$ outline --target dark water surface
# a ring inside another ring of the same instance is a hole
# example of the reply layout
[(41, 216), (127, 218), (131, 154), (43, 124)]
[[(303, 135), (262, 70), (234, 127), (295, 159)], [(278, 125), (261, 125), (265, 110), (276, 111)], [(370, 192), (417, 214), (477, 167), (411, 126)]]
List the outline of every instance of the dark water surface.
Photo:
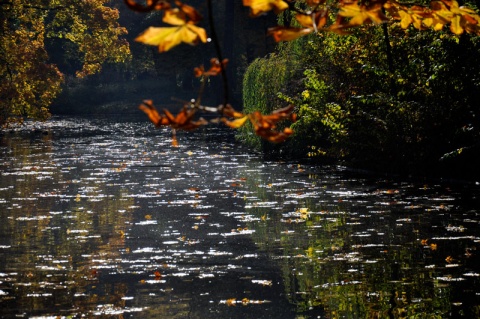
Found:
[(106, 119), (58, 118), (42, 125), (35, 131), (28, 127), (21, 132), (6, 132), (0, 138), (0, 318), (367, 318), (480, 318), (480, 224), (479, 188), (475, 184), (429, 181), (420, 183), (352, 174), (339, 167), (314, 168), (304, 164), (265, 161), (235, 143), (228, 132), (210, 128), (179, 136), (180, 147), (173, 148), (169, 131), (154, 130), (146, 121)]

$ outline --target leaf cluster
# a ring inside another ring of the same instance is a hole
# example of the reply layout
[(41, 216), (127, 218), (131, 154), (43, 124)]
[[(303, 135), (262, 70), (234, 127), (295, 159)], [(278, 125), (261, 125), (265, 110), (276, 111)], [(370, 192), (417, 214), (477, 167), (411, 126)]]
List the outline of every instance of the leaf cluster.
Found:
[(62, 70), (54, 57), (59, 48), (69, 48), (63, 53), (78, 62), (79, 68), (75, 70), (77, 77), (84, 77), (99, 72), (105, 62), (125, 62), (130, 56), (129, 44), (121, 37), (128, 31), (118, 24), (119, 10), (107, 6), (109, 0), (95, 0), (62, 2), (57, 0), (30, 1), (22, 0), (13, 0), (0, 3), (0, 114), (0, 125), (4, 124), (12, 117), (28, 117), (43, 120), (49, 116), (48, 107), (60, 92), (65, 70)]

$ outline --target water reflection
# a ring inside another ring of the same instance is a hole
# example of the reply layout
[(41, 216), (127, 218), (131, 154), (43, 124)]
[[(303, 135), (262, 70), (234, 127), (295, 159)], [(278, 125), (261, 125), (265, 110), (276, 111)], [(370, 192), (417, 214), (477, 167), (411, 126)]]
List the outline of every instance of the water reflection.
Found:
[(261, 158), (244, 150), (225, 132), (209, 129), (180, 137), (180, 148), (172, 148), (169, 131), (155, 131), (144, 121), (113, 121), (106, 119), (57, 119), (40, 126), (4, 134), (0, 142), (0, 317), (94, 317), (117, 318), (399, 318), (407, 317), (430, 318), (460, 317), (473, 318), (480, 314), (480, 294), (478, 244), (479, 216), (475, 189), (468, 185), (423, 184), (389, 181), (356, 176), (337, 168), (313, 168), (291, 163), (263, 162)]
[(328, 177), (327, 173), (301, 178), (303, 167), (271, 166), (258, 169), (252, 166), (245, 169), (245, 174), (250, 174), (248, 185), (254, 195), (246, 201), (246, 213), (264, 220), (256, 228), (254, 239), (260, 247), (279, 260), (290, 302), (296, 305), (297, 311), (316, 317), (318, 308), (326, 312), (329, 318), (436, 318), (457, 317), (474, 318), (479, 316), (478, 245), (478, 212), (476, 207), (466, 207), (461, 194), (440, 185), (432, 186), (382, 181), (370, 181), (356, 177), (347, 179), (348, 174)]

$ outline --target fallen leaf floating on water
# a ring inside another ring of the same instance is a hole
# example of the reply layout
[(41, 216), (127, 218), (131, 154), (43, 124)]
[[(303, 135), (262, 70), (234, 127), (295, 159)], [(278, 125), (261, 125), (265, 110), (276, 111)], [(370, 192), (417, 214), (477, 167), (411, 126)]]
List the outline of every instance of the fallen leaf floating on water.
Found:
[(254, 304), (260, 305), (265, 303), (269, 303), (271, 301), (265, 300), (251, 300), (245, 297), (244, 299), (238, 300), (236, 298), (232, 298), (225, 300), (221, 300), (220, 302), (221, 304), (225, 304), (230, 307), (235, 307), (237, 303), (241, 303), (244, 306), (246, 306), (250, 304)]
[(236, 299), (234, 298), (230, 298), (232, 299), (227, 299), (225, 303), (230, 307), (231, 306), (236, 306)]

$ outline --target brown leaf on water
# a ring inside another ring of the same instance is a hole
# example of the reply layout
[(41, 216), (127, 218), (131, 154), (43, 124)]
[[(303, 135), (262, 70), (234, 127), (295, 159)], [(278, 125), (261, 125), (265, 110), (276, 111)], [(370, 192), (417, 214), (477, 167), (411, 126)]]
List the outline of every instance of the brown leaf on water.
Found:
[(227, 299), (225, 303), (226, 303), (226, 305), (230, 307), (231, 306), (236, 306), (236, 299), (234, 298), (230, 298), (232, 299)]

